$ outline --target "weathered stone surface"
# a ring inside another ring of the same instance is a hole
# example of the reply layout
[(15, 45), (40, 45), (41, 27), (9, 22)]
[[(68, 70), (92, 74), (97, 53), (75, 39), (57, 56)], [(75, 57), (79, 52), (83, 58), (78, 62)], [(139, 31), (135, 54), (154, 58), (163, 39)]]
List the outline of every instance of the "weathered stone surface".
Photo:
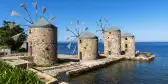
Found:
[(48, 67), (33, 67), (40, 71), (44, 73), (48, 74), (52, 76), (57, 77), (59, 76), (59, 73), (66, 72), (67, 77), (68, 76), (71, 76), (78, 75), (91, 70), (95, 69), (99, 67), (103, 67), (103, 66), (119, 60), (124, 58), (122, 56), (118, 56), (118, 58), (107, 58), (95, 60), (90, 60), (86, 61), (85, 59), (85, 61), (77, 62), (70, 62), (56, 66)]
[(154, 54), (153, 54), (149, 52), (140, 52), (136, 57), (134, 56), (135, 57), (131, 56), (133, 57), (129, 56), (124, 56), (124, 58), (130, 60), (143, 61), (150, 61), (154, 59), (155, 58)]
[(124, 36), (124, 34), (121, 38), (121, 51), (126, 53), (124, 54), (131, 57), (135, 57), (135, 37), (130, 35)]
[[(103, 66), (108, 65), (114, 62), (116, 62), (120, 60), (125, 59), (141, 61), (148, 61), (153, 60), (155, 56), (151, 53), (145, 52), (143, 53), (141, 53), (137, 56), (136, 57), (132, 57), (124, 55), (120, 55), (108, 58), (104, 58), (95, 60), (91, 60), (76, 62), (68, 62), (63, 64), (57, 65), (46, 67), (39, 67), (35, 66), (32, 68), (34, 68), (39, 71), (38, 72), (37, 75), (42, 74), (40, 77), (46, 78), (47, 80), (53, 79), (52, 76), (58, 78), (58, 80), (57, 79), (55, 80), (54, 78), (53, 82), (56, 83), (57, 83), (57, 81), (61, 81), (62, 77), (65, 81), (66, 80), (66, 76), (73, 76), (82, 74), (89, 71), (94, 70), (100, 67), (105, 67)], [(22, 57), (5, 57), (3, 58), (7, 60), (5, 61), (4, 59), (4, 61), (9, 63), (11, 65), (15, 64), (17, 65), (24, 64), (25, 67), (25, 62), (28, 62), (26, 61), (23, 62), (20, 58)], [(66, 55), (60, 58), (66, 59), (71, 57), (76, 59), (77, 56), (72, 56), (66, 57), (69, 55)], [(12, 60), (11, 62), (11, 59), (17, 60), (18, 61), (14, 61)], [(53, 81), (51, 80), (49, 84), (51, 83)], [(60, 56), (62, 56), (61, 54)], [(50, 81), (46, 81), (48, 82)]]
[(43, 73), (40, 72), (32, 68), (29, 68), (29, 70), (35, 72), (37, 74), (38, 78), (43, 79), (44, 79), (45, 84), (58, 84), (58, 80), (55, 78), (47, 74)]
[(0, 48), (0, 57), (3, 56), (7, 56), (11, 54), (11, 49), (7, 48)]
[(95, 39), (79, 39), (78, 42), (78, 56), (80, 60), (93, 60), (97, 59), (98, 55), (98, 46), (97, 48), (98, 43), (98, 39), (97, 38)]
[[(57, 66), (45, 67), (33, 67), (40, 71), (47, 74), (52, 76), (54, 77), (58, 77), (58, 78), (60, 77), (60, 73), (66, 73), (66, 76), (74, 76), (79, 75), (92, 70), (96, 69), (100, 67), (105, 67), (103, 66), (108, 65), (114, 62), (116, 62), (123, 59), (135, 60), (138, 57), (133, 57), (122, 55), (118, 55), (120, 56), (116, 56), (109, 58), (104, 58), (95, 60), (91, 60), (76, 62), (70, 62), (62, 64)], [(146, 57), (146, 59), (154, 59), (154, 57), (152, 53), (151, 55)], [(141, 61), (139, 58), (138, 61)], [(65, 75), (62, 76), (65, 77)], [(141, 59), (141, 56), (140, 57)]]
[(29, 27), (28, 40), (29, 47), (28, 52), (29, 52), (28, 55), (33, 57), (33, 62), (37, 65), (44, 66), (48, 66), (52, 65), (56, 63), (57, 55), (57, 28), (53, 25), (47, 20), (43, 17), (41, 18)]
[(49, 66), (54, 64), (56, 63), (57, 55), (56, 50), (57, 52), (57, 29), (55, 28), (30, 28), (31, 33), (29, 33), (29, 45), (30, 43), (29, 47), (32, 46), (32, 48), (29, 53), (30, 56), (30, 52), (32, 57), (33, 55), (33, 62), (37, 65), (45, 66)]
[(33, 66), (32, 65), (32, 63), (28, 61), (20, 59), (7, 59), (9, 60), (5, 60), (3, 61), (14, 67), (25, 68)]
[(104, 34), (104, 52), (105, 56), (110, 57), (119, 56), (120, 55), (121, 47), (121, 31), (119, 30), (115, 31), (105, 31)]

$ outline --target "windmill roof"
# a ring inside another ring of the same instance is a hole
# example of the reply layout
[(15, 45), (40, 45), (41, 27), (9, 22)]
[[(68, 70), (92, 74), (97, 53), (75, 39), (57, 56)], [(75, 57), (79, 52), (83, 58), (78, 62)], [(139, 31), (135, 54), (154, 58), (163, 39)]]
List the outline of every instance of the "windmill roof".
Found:
[(93, 33), (89, 32), (86, 32), (82, 34), (79, 36), (79, 39), (97, 39), (97, 35), (96, 37)]
[(110, 28), (106, 28), (105, 31), (112, 32), (116, 31), (120, 31), (120, 29), (116, 27), (112, 27)]
[(48, 28), (52, 26), (52, 24), (47, 20), (43, 17), (40, 18), (40, 19), (35, 22), (33, 22), (35, 23), (30, 26), (32, 28), (39, 28), (37, 27), (44, 28)]
[(130, 33), (122, 33), (121, 36), (126, 37), (133, 37), (134, 35)]

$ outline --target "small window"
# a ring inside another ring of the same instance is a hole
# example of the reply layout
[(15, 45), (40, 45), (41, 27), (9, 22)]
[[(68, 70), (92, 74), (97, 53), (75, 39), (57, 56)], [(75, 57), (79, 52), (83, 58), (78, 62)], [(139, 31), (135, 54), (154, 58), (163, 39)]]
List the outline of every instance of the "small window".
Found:
[(108, 33), (111, 34), (111, 32)]
[(109, 40), (109, 37), (108, 38)]
[(109, 51), (109, 55), (111, 55), (111, 51)]
[(124, 39), (127, 40), (127, 38)]
[(49, 48), (47, 47), (46, 46), (45, 50), (49, 51)]
[(129, 45), (125, 44), (125, 48), (128, 48), (128, 46)]
[(79, 43), (82, 43), (82, 40), (79, 40)]

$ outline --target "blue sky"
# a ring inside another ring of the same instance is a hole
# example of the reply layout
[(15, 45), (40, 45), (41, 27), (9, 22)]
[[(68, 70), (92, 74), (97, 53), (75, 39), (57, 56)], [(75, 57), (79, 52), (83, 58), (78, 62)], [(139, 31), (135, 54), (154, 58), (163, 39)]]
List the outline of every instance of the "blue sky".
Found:
[[(45, 15), (46, 19), (47, 18), (51, 15), (55, 16), (56, 18), (52, 23), (58, 26), (58, 40), (61, 41), (66, 41), (66, 36), (70, 35), (70, 33), (65, 31), (65, 26), (69, 25), (70, 20), (74, 20), (74, 21), (78, 19), (85, 22), (85, 26), (89, 26), (89, 31), (94, 33), (94, 34), (99, 36), (100, 34), (101, 33), (95, 31), (99, 29), (96, 25), (96, 20), (103, 16), (108, 18), (109, 20), (109, 24), (112, 26), (117, 26), (124, 32), (129, 32), (135, 35), (136, 37), (136, 41), (168, 41), (168, 32), (167, 34), (168, 28), (168, 0), (39, 0), (39, 7), (45, 7), (48, 9)], [(26, 24), (28, 23), (21, 18), (22, 17), (12, 17), (11, 18), (9, 9), (13, 9), (21, 14), (22, 16), (27, 17), (25, 13), (19, 6), (22, 2), (23, 0), (2, 0), (0, 4), (0, 11), (1, 9), (0, 17), (0, 21), (4, 20), (8, 20), (15, 21), (19, 24)], [(36, 1), (34, 0), (24, 0), (25, 4), (26, 3), (29, 10), (32, 16), (35, 16), (35, 10), (32, 5), (32, 2)], [(39, 8), (39, 12), (41, 13), (41, 9)]]

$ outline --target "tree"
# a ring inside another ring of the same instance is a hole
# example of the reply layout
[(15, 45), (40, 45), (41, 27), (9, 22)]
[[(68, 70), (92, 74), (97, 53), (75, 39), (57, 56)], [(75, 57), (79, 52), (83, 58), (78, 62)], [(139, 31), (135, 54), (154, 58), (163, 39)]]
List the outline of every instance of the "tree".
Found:
[[(27, 35), (25, 33), (23, 28), (22, 28), (14, 22), (8, 21), (3, 21), (3, 25), (4, 26), (0, 27), (0, 45), (5, 45), (9, 47), (13, 50), (19, 50), (19, 49), (26, 39)], [(18, 39), (11, 38), (15, 36), (15, 38), (16, 38)]]

